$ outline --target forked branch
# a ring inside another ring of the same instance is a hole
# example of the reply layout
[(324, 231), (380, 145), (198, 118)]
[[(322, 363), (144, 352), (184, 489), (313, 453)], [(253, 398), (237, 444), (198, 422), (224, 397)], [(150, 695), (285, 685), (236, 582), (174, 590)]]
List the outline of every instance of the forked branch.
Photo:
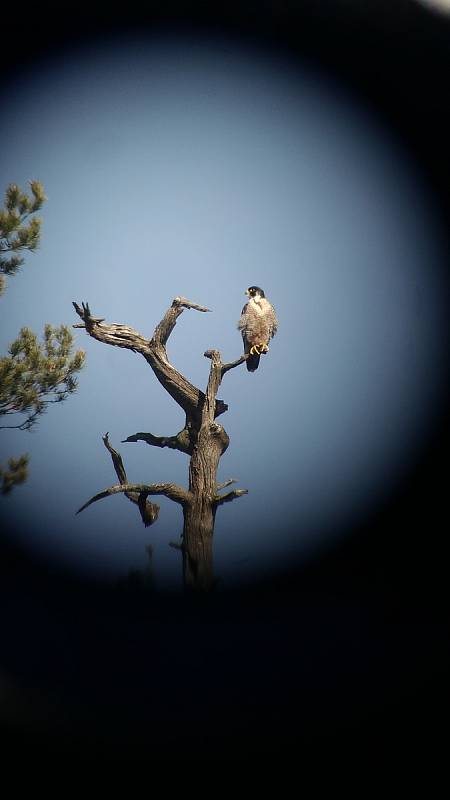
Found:
[(129, 349), (135, 352), (139, 352), (144, 355), (149, 345), (149, 340), (129, 326), (118, 324), (104, 324), (104, 318), (99, 318), (92, 316), (88, 303), (82, 303), (81, 308), (76, 302), (72, 302), (76, 312), (84, 322), (73, 325), (74, 328), (85, 328), (87, 333), (93, 338), (103, 343)]
[(161, 346), (165, 347), (167, 341), (175, 326), (177, 319), (185, 309), (193, 309), (202, 312), (210, 312), (210, 309), (195, 303), (183, 297), (176, 297), (173, 301), (171, 306), (165, 314), (163, 318), (156, 328), (153, 337), (152, 341)]
[(229, 502), (248, 493), (248, 489), (235, 489), (223, 495), (216, 495), (213, 502), (217, 505), (220, 505), (224, 503)]
[(188, 505), (191, 501), (191, 496), (189, 492), (181, 486), (170, 483), (164, 483), (162, 484), (123, 484), (110, 487), (95, 495), (81, 507), (76, 513), (80, 513), (90, 505), (99, 500), (114, 494), (121, 493), (136, 493), (140, 495), (142, 499), (146, 499), (150, 495), (163, 495), (174, 501), (183, 505)]
[[(159, 505), (151, 502), (142, 493), (140, 494), (126, 492), (125, 495), (129, 500), (138, 506), (143, 523), (147, 527), (154, 523), (158, 518), (160, 509)], [(110, 453), (118, 479), (121, 485), (129, 484), (121, 455), (110, 445), (108, 431), (102, 438), (105, 446)]]
[[(78, 323), (73, 327), (85, 328), (87, 333), (93, 338), (103, 343), (128, 349), (140, 353), (151, 367), (157, 378), (164, 388), (183, 409), (189, 419), (195, 419), (203, 407), (205, 395), (198, 388), (194, 386), (169, 362), (165, 346), (180, 314), (186, 309), (193, 309), (203, 312), (210, 311), (207, 308), (181, 297), (176, 297), (172, 304), (155, 330), (153, 337), (149, 339), (127, 325), (105, 323), (104, 318), (93, 317), (88, 303), (82, 303), (81, 308), (77, 303), (72, 302), (76, 312), (82, 320), (82, 324)], [(229, 408), (223, 401), (217, 400), (215, 406), (215, 415), (219, 416)]]
[(219, 401), (214, 400), (224, 375), (228, 371), (240, 365), (246, 361), (249, 354), (242, 354), (236, 361), (222, 364), (220, 352), (216, 350), (211, 349), (204, 353), (205, 357), (211, 359), (211, 366), (205, 402), (203, 409), (203, 423), (207, 419), (212, 422), (216, 414), (216, 406)]

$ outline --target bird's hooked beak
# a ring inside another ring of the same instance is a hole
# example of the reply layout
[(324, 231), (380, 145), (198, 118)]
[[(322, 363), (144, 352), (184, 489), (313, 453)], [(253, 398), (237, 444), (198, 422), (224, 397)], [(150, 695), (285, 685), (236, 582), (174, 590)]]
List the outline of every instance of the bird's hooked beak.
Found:
[(246, 289), (244, 294), (248, 296), (249, 298), (250, 294), (249, 291), (250, 290)]

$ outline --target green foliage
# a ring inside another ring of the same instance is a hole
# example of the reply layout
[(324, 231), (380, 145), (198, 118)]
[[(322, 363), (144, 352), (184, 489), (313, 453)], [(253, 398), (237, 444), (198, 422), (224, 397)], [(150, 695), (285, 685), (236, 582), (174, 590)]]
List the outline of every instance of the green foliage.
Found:
[(22, 483), (28, 478), (28, 468), (29, 458), (26, 453), (18, 458), (10, 458), (8, 461), (8, 468), (4, 469), (0, 464), (0, 472), (1, 490), (2, 494), (8, 494), (14, 486)]
[[(27, 327), (22, 328), (18, 337), (10, 346), (7, 355), (0, 358), (0, 418), (12, 416), (12, 424), (0, 425), (0, 429), (11, 428), (30, 430), (51, 403), (60, 403), (77, 389), (76, 375), (83, 367), (85, 355), (83, 351), (73, 352), (73, 335), (67, 326), (54, 327), (46, 323), (42, 342), (38, 341), (36, 334)], [(27, 250), (33, 252), (40, 244), (41, 220), (33, 215), (41, 208), (46, 199), (42, 184), (37, 181), (30, 181), (31, 194), (26, 194), (15, 184), (10, 184), (5, 191), (4, 209), (0, 209), (0, 296), (6, 283), (4, 276), (16, 273), (24, 262), (23, 256), (16, 254)], [(24, 482), (28, 475), (29, 456), (25, 454), (17, 458), (9, 458), (7, 468), (0, 465), (0, 490), (3, 495), (9, 493), (14, 486)]]
[(22, 328), (18, 337), (10, 346), (7, 356), (0, 358), (0, 416), (21, 414), (26, 418), (14, 425), (0, 425), (0, 428), (12, 427), (27, 431), (33, 426), (49, 404), (64, 401), (77, 387), (76, 375), (82, 368), (85, 356), (84, 351), (78, 351), (72, 356), (73, 336), (68, 327), (62, 324), (58, 329), (47, 323), (44, 330), (43, 342), (39, 342), (35, 333), (26, 327)]
[[(7, 188), (5, 194), (4, 208), (0, 210), (0, 296), (3, 292), (5, 287), (5, 280), (4, 275), (14, 275), (24, 263), (24, 258), (16, 254), (26, 250), (34, 252), (40, 244), (41, 220), (37, 217), (33, 216), (42, 206), (46, 199), (42, 184), (38, 181), (32, 180), (30, 184), (31, 194), (26, 194), (15, 184), (10, 184)], [(7, 256), (1, 255), (5, 253), (12, 254)]]

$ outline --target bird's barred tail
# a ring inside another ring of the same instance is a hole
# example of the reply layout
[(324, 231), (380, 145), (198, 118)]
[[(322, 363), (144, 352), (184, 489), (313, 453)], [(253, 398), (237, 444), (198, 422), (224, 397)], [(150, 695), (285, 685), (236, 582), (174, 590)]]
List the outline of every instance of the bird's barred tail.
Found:
[(251, 372), (253, 372), (257, 370), (259, 365), (260, 357), (259, 355), (249, 355), (249, 356), (246, 362), (247, 370)]

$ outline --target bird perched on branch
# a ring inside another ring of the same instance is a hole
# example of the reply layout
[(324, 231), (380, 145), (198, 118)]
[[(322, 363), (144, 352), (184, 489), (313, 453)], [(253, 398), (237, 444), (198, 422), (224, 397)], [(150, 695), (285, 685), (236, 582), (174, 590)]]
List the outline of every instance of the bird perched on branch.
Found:
[(274, 308), (267, 299), (263, 290), (256, 286), (250, 286), (245, 293), (250, 299), (243, 308), (238, 325), (242, 335), (244, 346), (244, 352), (249, 354), (246, 364), (248, 371), (253, 372), (258, 368), (261, 355), (267, 353), (269, 349), (268, 345), (271, 338), (276, 334), (278, 322)]

